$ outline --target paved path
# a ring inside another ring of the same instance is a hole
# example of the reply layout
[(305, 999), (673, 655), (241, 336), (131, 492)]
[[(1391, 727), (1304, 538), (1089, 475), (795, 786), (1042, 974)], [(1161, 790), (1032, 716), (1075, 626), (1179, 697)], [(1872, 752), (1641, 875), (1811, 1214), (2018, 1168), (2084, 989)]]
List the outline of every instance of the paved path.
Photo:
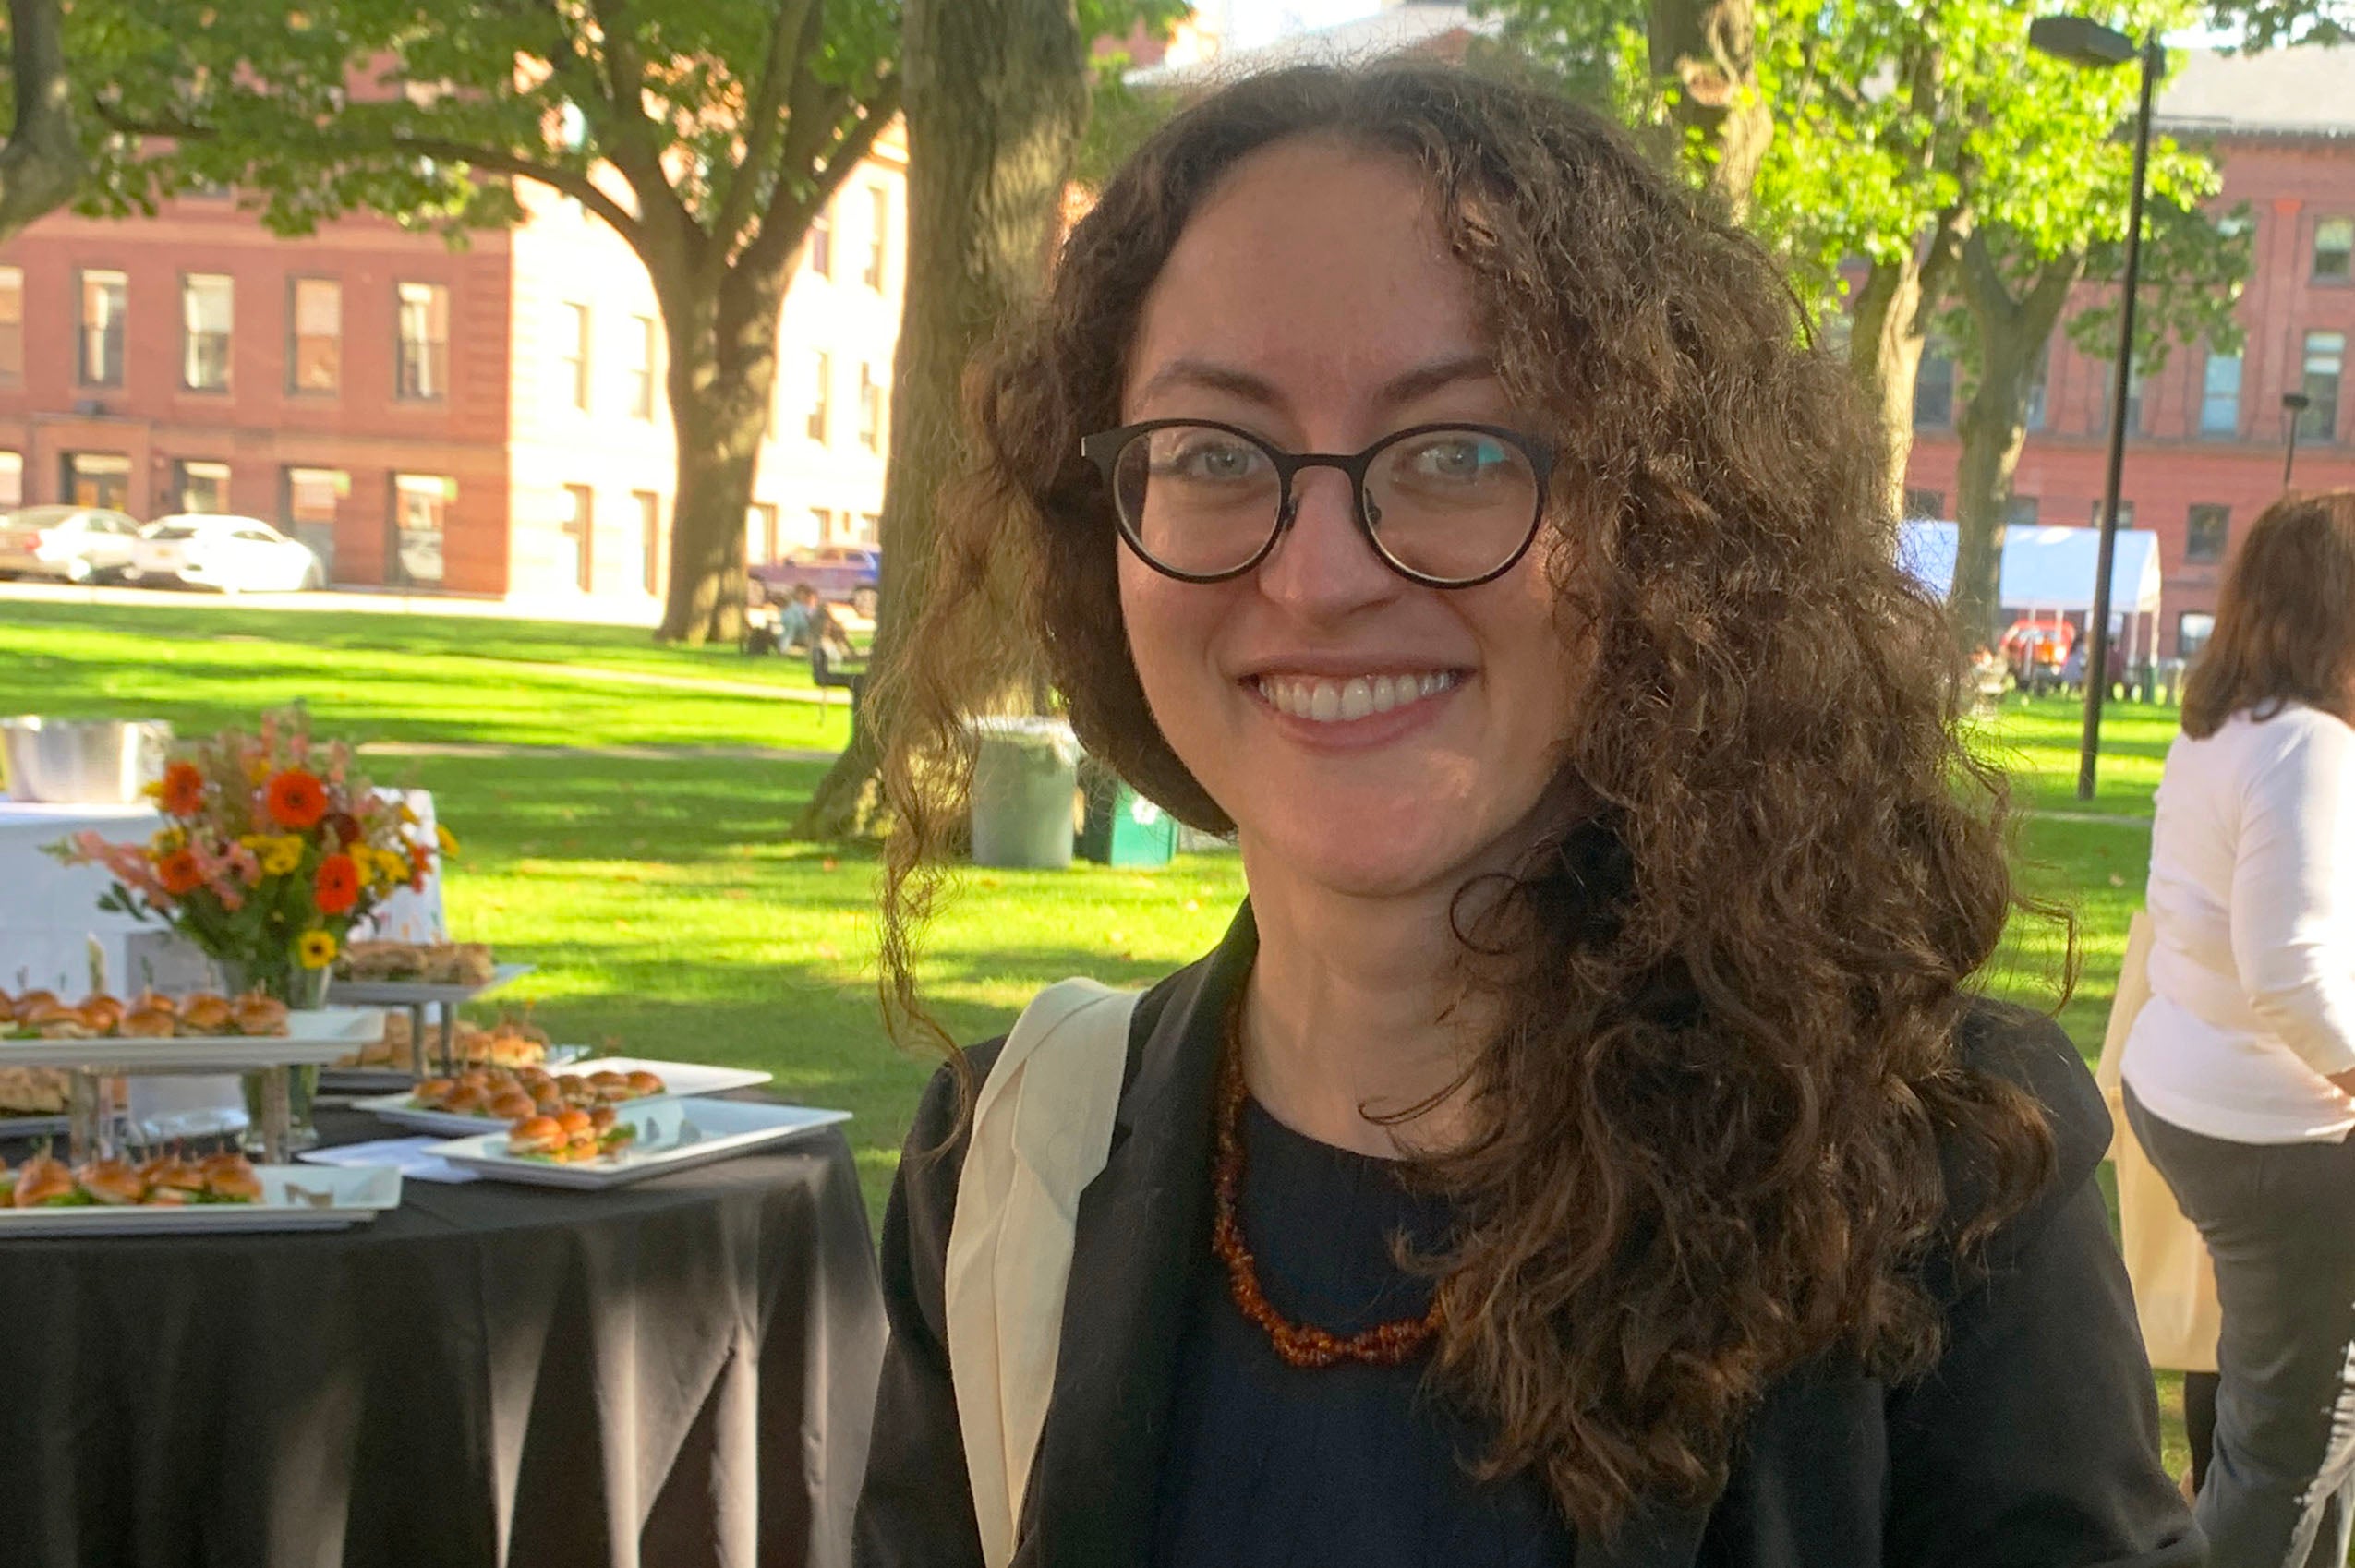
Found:
[(694, 745), (658, 746), (637, 745), (565, 746), (482, 742), (367, 742), (356, 749), (365, 756), (515, 759), (571, 757), (629, 761), (732, 760), (829, 764), (839, 754), (832, 749), (775, 748), (743, 745), (703, 746)]
[(2134, 828), (2148, 832), (2153, 819), (2147, 816), (2073, 811), (2023, 811), (2020, 814), (2036, 820)]

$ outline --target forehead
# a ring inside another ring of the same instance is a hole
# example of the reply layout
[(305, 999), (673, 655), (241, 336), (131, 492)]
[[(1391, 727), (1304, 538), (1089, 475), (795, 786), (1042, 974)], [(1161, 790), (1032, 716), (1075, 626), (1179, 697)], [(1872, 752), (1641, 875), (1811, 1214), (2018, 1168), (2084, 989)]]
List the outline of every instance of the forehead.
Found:
[(1413, 367), (1480, 351), (1469, 272), (1448, 252), (1429, 186), (1407, 158), (1323, 139), (1296, 139), (1263, 149), (1239, 163), (1203, 201), (1187, 224), (1146, 297), (1125, 369), (1129, 408), (1172, 362), (1201, 362), (1244, 372), (1299, 399), (1360, 392)]

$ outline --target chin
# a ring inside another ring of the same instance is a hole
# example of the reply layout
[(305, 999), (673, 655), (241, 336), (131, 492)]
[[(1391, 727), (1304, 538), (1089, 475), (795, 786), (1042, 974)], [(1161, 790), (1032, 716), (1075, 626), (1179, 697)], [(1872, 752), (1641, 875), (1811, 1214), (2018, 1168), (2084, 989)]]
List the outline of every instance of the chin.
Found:
[(1337, 814), (1308, 823), (1287, 823), (1264, 833), (1246, 834), (1246, 842), (1262, 866), (1351, 898), (1382, 899), (1407, 897), (1441, 889), (1448, 892), (1478, 873), (1476, 845), (1450, 842), (1451, 834), (1415, 831), (1408, 824), (1375, 825), (1364, 818)]

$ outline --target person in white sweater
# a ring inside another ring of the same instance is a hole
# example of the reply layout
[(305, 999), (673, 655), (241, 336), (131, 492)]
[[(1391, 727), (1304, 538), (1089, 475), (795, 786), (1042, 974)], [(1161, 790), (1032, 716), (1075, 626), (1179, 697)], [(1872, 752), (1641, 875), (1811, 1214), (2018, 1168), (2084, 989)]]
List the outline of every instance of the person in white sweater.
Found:
[(2283, 498), (2254, 524), (2222, 589), (2214, 635), (2192, 672), (2157, 796), (2146, 898), (2155, 938), (2148, 964), (2151, 995), (2127, 1040), (2122, 1073), (2130, 1124), (2213, 1253), (2222, 1320), (2216, 1451), (2195, 1508), (2216, 1568), (2340, 1568), (2355, 1521), (2355, 490)]

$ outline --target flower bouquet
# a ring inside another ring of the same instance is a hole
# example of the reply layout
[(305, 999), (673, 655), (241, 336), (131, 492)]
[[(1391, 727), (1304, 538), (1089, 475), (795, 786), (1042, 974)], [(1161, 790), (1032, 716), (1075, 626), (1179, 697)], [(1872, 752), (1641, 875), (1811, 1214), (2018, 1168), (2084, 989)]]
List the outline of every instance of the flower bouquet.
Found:
[(349, 930), (400, 887), (421, 887), (437, 857), (455, 849), (445, 833), (429, 839), (406, 807), (381, 795), (355, 770), (350, 748), (342, 742), (314, 743), (307, 712), (299, 706), (263, 716), (257, 734), (234, 730), (176, 747), (161, 781), (151, 787), (166, 824), (146, 842), (111, 843), (91, 830), (52, 848), (67, 863), (99, 863), (115, 878), (99, 906), (139, 920), (159, 920), (231, 971), (232, 985), (262, 992), (295, 1007), (320, 1005), (329, 971)]

